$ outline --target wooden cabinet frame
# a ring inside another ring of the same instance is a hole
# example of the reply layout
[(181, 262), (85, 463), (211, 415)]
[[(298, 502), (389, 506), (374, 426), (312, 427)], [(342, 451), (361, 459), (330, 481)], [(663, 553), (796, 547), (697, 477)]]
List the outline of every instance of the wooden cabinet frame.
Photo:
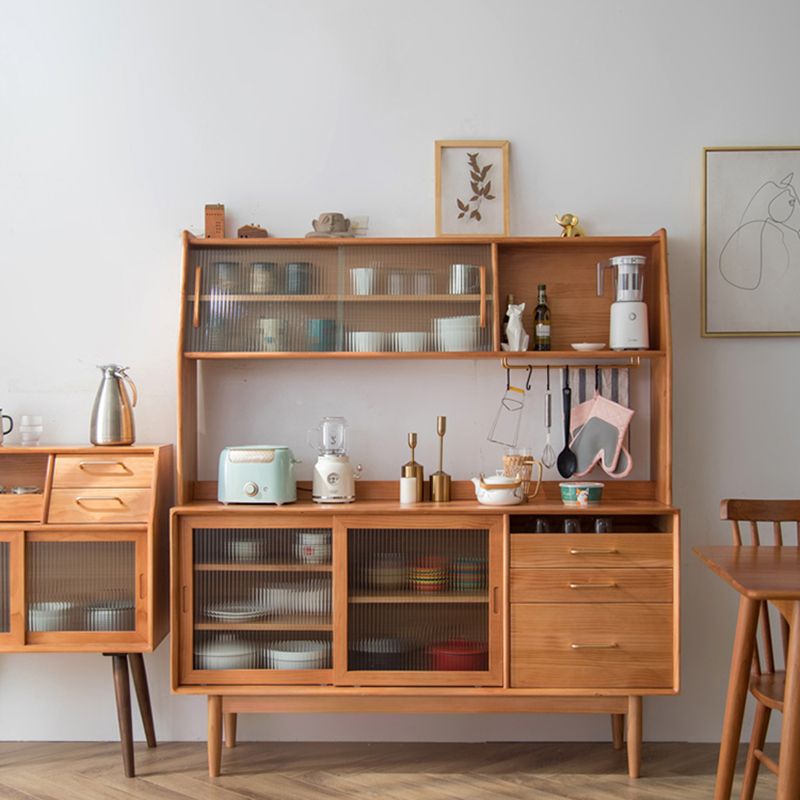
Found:
[(8, 561), (9, 583), (9, 631), (0, 633), (0, 651), (7, 650), (16, 650), (23, 646), (25, 641), (25, 566), (24, 535), (23, 531), (0, 531), (0, 543), (7, 543), (9, 550)]

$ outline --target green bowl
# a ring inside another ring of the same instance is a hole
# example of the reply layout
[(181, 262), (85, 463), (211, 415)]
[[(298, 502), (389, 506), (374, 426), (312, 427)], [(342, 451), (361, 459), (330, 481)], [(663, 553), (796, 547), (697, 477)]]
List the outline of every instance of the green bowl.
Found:
[(572, 506), (586, 506), (595, 505), (601, 502), (603, 492), (604, 484), (600, 482), (586, 482), (576, 481), (574, 482), (563, 482), (559, 483), (562, 501), (565, 505)]

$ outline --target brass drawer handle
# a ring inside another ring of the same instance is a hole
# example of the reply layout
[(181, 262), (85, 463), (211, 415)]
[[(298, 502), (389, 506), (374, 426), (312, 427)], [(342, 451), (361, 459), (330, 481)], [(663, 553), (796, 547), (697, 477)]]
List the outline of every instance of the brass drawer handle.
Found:
[(616, 649), (620, 646), (616, 643), (598, 644), (576, 643), (574, 642), (570, 644), (570, 648), (574, 650), (593, 649)]
[(616, 548), (609, 548), (605, 549), (599, 548), (571, 548), (569, 551), (571, 555), (612, 555), (620, 553)]
[(124, 507), (125, 505), (124, 501), (119, 496), (79, 496), (74, 499), (77, 505), (82, 506), (88, 502), (116, 502)]
[(573, 590), (592, 589), (596, 589), (600, 588), (611, 589), (618, 588), (618, 584), (616, 582), (596, 583), (573, 583), (575, 582), (569, 584), (569, 588)]
[(94, 460), (90, 461), (81, 461), (79, 464), (80, 470), (89, 471), (89, 468), (95, 466), (116, 466), (121, 467), (124, 472), (128, 474), (132, 474), (132, 470), (122, 461), (106, 460)]

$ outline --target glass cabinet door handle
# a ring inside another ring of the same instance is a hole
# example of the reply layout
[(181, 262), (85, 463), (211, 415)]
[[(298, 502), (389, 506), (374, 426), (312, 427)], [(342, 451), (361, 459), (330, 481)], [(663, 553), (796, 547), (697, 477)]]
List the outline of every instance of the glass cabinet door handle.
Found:
[(201, 275), (202, 267), (198, 265), (195, 269), (194, 303), (193, 312), (193, 327), (198, 329), (200, 322), (199, 315), (200, 301)]
[(499, 586), (494, 586), (492, 590), (492, 613), (496, 615), (499, 613)]
[(611, 643), (580, 643), (574, 642), (570, 644), (570, 648), (574, 650), (589, 649), (615, 649), (620, 646), (615, 642)]
[(485, 330), (487, 322), (486, 293), (486, 267), (482, 265), (479, 267), (480, 285), (480, 328)]
[(139, 593), (140, 599), (144, 599), (146, 594), (146, 577), (144, 573), (140, 573), (139, 580)]

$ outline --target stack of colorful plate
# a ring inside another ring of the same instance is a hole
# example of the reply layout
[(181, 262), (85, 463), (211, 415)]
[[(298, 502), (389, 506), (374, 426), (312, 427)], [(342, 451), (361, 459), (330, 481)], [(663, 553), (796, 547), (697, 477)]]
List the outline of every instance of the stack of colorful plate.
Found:
[(467, 592), (477, 592), (485, 587), (486, 567), (486, 561), (482, 558), (460, 557), (453, 561), (452, 566), (453, 586), (456, 591)]
[(409, 575), (410, 584), (413, 589), (422, 592), (433, 592), (446, 590), (448, 579), (446, 563), (444, 558), (432, 556), (418, 559), (412, 566)]

